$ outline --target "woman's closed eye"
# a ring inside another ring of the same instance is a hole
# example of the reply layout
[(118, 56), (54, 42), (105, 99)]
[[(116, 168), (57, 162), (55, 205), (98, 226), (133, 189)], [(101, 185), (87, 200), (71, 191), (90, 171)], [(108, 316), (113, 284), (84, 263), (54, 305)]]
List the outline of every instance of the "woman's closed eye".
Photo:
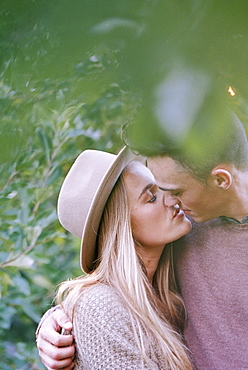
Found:
[(153, 203), (157, 198), (157, 196), (155, 195), (151, 196), (153, 197), (147, 202), (149, 203)]

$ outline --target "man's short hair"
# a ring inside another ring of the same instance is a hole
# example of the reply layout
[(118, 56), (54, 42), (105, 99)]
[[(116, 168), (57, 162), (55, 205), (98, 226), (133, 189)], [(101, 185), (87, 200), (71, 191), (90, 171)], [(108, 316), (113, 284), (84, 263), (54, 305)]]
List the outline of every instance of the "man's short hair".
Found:
[(187, 136), (183, 141), (172, 140), (159, 125), (142, 125), (139, 132), (135, 122), (126, 128), (125, 137), (127, 143), (132, 149), (145, 156), (154, 157), (169, 156), (184, 168), (194, 177), (200, 181), (205, 182), (212, 169), (219, 164), (232, 164), (239, 170), (244, 171), (248, 169), (248, 155), (247, 138), (245, 130), (237, 115), (230, 111), (228, 111), (222, 125), (218, 126), (219, 122), (210, 122), (205, 119), (197, 121), (190, 129)]

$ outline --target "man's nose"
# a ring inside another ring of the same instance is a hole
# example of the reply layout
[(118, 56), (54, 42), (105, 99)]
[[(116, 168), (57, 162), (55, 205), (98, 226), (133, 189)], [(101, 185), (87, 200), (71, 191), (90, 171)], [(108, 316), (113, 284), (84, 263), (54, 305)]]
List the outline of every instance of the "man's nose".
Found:
[(168, 193), (165, 193), (164, 196), (164, 204), (169, 207), (173, 206), (177, 204), (179, 204), (179, 202), (177, 198)]

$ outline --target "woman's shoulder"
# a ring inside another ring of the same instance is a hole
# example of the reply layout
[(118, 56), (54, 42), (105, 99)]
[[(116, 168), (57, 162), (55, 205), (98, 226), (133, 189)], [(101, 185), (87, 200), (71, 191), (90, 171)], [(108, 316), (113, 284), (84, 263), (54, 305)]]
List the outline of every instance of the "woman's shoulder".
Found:
[(97, 283), (85, 289), (83, 293), (77, 301), (74, 312), (73, 319), (73, 323), (75, 336), (79, 341), (86, 340), (88, 335), (98, 337), (99, 339), (104, 338), (108, 338), (108, 342), (112, 336), (115, 341), (117, 336), (133, 343), (133, 330), (129, 311), (112, 287), (101, 283)]
[(77, 351), (76, 364), (76, 369), (141, 369), (141, 356), (140, 351), (135, 339), (133, 323), (127, 308), (122, 300), (112, 287), (104, 284), (97, 283), (87, 288), (83, 288), (83, 293), (78, 300), (74, 313), (73, 330)]
[(127, 310), (126, 310), (122, 301), (118, 295), (113, 288), (106, 284), (101, 283), (97, 283), (83, 289), (80, 297), (77, 302), (76, 306), (75, 313), (80, 313), (80, 316), (88, 317), (93, 315), (94, 317), (106, 315), (104, 316), (107, 317), (117, 313), (118, 312), (123, 315), (127, 314)]
[(79, 299), (79, 300), (82, 304), (85, 301), (89, 302), (90, 301), (97, 301), (99, 304), (102, 300), (104, 301), (108, 299), (118, 300), (118, 297), (116, 293), (112, 287), (108, 285), (103, 283), (98, 282), (94, 284), (87, 287), (82, 288), (82, 293)]

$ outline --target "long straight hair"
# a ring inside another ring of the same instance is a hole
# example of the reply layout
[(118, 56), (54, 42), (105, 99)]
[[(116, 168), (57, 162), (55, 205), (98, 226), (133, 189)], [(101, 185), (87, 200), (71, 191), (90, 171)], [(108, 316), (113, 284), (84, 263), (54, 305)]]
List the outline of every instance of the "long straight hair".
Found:
[(171, 246), (166, 246), (162, 254), (152, 285), (148, 280), (145, 268), (137, 254), (131, 228), (131, 215), (122, 175), (117, 182), (106, 204), (98, 233), (98, 261), (95, 270), (90, 274), (61, 284), (57, 296), (58, 302), (63, 305), (63, 300), (66, 296), (66, 313), (73, 319), (74, 309), (78, 299), (84, 291), (83, 289), (99, 282), (107, 284), (117, 293), (129, 313), (133, 327), (134, 337), (140, 350), (142, 363), (150, 364), (145, 349), (145, 344), (155, 342), (157, 347), (161, 349), (167, 368), (174, 370), (187, 370), (192, 368), (187, 350), (182, 341), (180, 333), (184, 323), (184, 307), (182, 299), (177, 292), (172, 261)]

